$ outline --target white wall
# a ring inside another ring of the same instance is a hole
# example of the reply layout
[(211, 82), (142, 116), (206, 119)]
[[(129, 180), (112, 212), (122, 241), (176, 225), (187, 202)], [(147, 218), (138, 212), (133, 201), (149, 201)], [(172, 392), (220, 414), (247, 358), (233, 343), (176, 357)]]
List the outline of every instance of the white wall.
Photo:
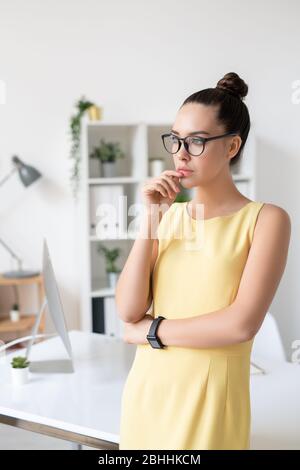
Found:
[[(138, 0), (75, 0), (45, 1), (0, 0), (0, 78), (7, 84), (7, 103), (0, 106), (0, 175), (4, 175), (10, 167), (10, 156), (15, 153), (38, 168), (46, 177), (36, 186), (25, 191), (15, 178), (1, 188), (0, 211), (1, 234), (25, 259), (27, 266), (39, 267), (43, 234), (48, 240), (70, 327), (77, 327), (79, 274), (76, 262), (76, 217), (68, 181), (70, 168), (68, 130), (68, 122), (74, 102), (83, 94), (104, 107), (104, 118), (115, 120), (172, 120), (179, 106), (191, 92), (214, 85), (226, 72), (235, 71), (249, 84), (248, 106), (257, 131), (258, 143), (259, 177), (258, 199), (277, 204), (287, 209), (292, 218), (293, 230), (290, 254), (286, 271), (271, 309), (279, 321), (287, 353), (291, 355), (291, 342), (300, 337), (299, 299), (297, 281), (299, 277), (300, 245), (298, 237), (300, 217), (297, 203), (300, 199), (298, 177), (300, 173), (299, 142), (300, 104), (292, 104), (292, 83), (299, 78), (300, 4), (297, 0), (282, 1), (196, 0), (177, 1), (163, 0), (142, 1)], [(9, 257), (0, 247), (0, 270), (10, 269)]]

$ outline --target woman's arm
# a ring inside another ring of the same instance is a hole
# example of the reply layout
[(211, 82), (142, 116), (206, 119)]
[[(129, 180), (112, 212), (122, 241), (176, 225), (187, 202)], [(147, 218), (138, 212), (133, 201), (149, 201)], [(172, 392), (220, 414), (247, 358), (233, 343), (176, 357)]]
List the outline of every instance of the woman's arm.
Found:
[[(150, 211), (145, 211), (142, 220), (139, 234), (135, 241), (118, 280), (116, 288), (116, 303), (119, 316), (125, 322), (137, 322), (144, 316), (149, 309), (152, 303), (151, 274), (157, 257), (158, 249), (158, 242), (157, 238), (153, 238), (153, 234), (157, 227), (157, 220)], [(158, 222), (162, 219), (160, 215)]]
[(130, 252), (129, 256), (117, 282), (116, 291), (116, 303), (119, 317), (125, 322), (132, 323), (137, 322), (144, 317), (151, 305), (152, 301), (152, 293), (151, 278), (152, 270), (156, 260), (158, 252), (158, 247), (157, 230), (164, 213), (168, 210), (175, 199), (177, 194), (180, 190), (177, 183), (182, 173), (172, 170), (165, 170), (162, 174), (157, 177), (147, 180), (142, 190), (142, 197), (144, 204), (144, 209), (139, 233)]
[[(232, 304), (225, 308), (198, 316), (175, 320), (163, 320), (159, 325), (157, 334), (164, 345), (201, 348), (220, 347), (249, 340), (253, 338), (258, 331), (273, 299), (284, 271), (287, 260), (291, 229), (291, 223), (288, 213), (280, 207), (270, 204), (265, 204), (261, 210), (256, 223), (253, 240), (242, 276), (236, 298)], [(146, 336), (150, 325), (149, 317), (146, 317), (134, 325), (127, 325), (124, 334), (124, 341), (129, 342), (147, 344)]]

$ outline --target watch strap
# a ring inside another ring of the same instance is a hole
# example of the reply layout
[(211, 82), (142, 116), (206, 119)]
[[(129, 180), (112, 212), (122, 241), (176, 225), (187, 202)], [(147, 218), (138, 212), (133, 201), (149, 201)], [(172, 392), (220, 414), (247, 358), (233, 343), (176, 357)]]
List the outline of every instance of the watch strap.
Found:
[(160, 349), (164, 348), (164, 346), (159, 338), (157, 334), (157, 330), (160, 323), (166, 317), (160, 316), (159, 316), (153, 320), (150, 327), (147, 337), (147, 339), (151, 346), (156, 349)]

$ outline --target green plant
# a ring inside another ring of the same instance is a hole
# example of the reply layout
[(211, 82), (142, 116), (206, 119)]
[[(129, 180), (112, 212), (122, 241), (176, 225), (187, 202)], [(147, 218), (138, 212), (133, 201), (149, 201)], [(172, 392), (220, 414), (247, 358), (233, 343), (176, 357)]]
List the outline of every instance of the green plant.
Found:
[(94, 151), (90, 154), (90, 158), (96, 158), (100, 160), (98, 161), (105, 162), (113, 162), (118, 158), (123, 158), (124, 154), (121, 149), (120, 146), (119, 142), (107, 142), (102, 138), (101, 138), (99, 146), (94, 147)]
[(12, 359), (11, 364), (13, 368), (25, 368), (29, 366), (30, 362), (31, 361), (28, 361), (26, 357), (21, 356), (17, 356)]
[(11, 310), (19, 310), (19, 305), (16, 303), (14, 303), (11, 308)]
[(76, 113), (70, 117), (70, 123), (71, 145), (70, 153), (70, 157), (73, 161), (73, 166), (71, 170), (71, 182), (73, 195), (76, 200), (79, 185), (80, 175), (80, 161), (81, 157), (80, 148), (81, 124), (81, 119), (84, 114), (94, 103), (87, 101), (83, 95), (75, 104), (76, 109)]
[(117, 273), (121, 271), (115, 266), (115, 261), (119, 256), (120, 252), (120, 248), (109, 249), (104, 246), (105, 245), (99, 244), (98, 243), (97, 249), (98, 253), (102, 253), (105, 255), (106, 263), (106, 271), (109, 272), (113, 272)]

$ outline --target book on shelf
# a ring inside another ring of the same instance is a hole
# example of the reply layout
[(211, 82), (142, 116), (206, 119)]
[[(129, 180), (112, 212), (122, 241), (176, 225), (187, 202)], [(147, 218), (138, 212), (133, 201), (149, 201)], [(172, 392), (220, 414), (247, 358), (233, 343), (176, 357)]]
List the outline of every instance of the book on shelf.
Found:
[(104, 312), (104, 306), (103, 299), (102, 297), (92, 298), (92, 331), (96, 333), (104, 334), (105, 333)]
[(126, 225), (127, 215), (124, 209), (124, 189), (123, 185), (97, 185), (90, 188), (90, 234), (98, 237), (102, 239), (110, 239), (119, 238), (126, 230)]

